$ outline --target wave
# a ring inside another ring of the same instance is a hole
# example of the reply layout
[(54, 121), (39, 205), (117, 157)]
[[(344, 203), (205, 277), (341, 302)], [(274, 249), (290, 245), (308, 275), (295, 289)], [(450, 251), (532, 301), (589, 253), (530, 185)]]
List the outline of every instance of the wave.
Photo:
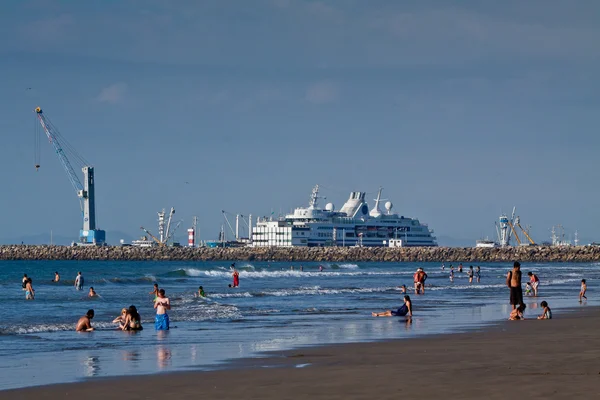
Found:
[[(334, 272), (325, 270), (324, 272), (312, 271), (288, 270), (287, 269), (278, 271), (268, 270), (246, 271), (239, 271), (240, 279), (247, 278), (251, 279), (260, 278), (298, 278), (309, 277), (356, 276), (373, 276), (377, 275), (382, 276), (393, 276), (408, 275), (412, 276), (414, 272), (398, 271), (343, 271), (336, 271)], [(212, 270), (202, 271), (205, 276), (214, 277), (220, 277), (231, 278), (231, 272), (227, 271)]]
[[(17, 334), (17, 335), (26, 334), (50, 332), (75, 331), (76, 324), (72, 323), (53, 323), (48, 324), (44, 324), (21, 326), (7, 326), (0, 327), (0, 335), (4, 335)], [(96, 330), (107, 330), (116, 329), (116, 324), (108, 322), (93, 322), (92, 325)]]
[(323, 288), (319, 286), (315, 286), (313, 287), (305, 287), (285, 289), (278, 289), (253, 292), (225, 293), (213, 293), (208, 295), (209, 298), (215, 298), (256, 297), (263, 297), (268, 296), (281, 297), (315, 295), (321, 296), (326, 295), (375, 293), (380, 293), (400, 291), (397, 287), (384, 287), (362, 288)]

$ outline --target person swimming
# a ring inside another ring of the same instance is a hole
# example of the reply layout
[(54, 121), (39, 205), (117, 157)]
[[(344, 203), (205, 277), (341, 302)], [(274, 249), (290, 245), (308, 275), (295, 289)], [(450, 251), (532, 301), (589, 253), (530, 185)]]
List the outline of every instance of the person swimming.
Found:
[(204, 297), (202, 298), (206, 297), (206, 294), (203, 288), (203, 286), (199, 286), (198, 292), (196, 293), (196, 297)]

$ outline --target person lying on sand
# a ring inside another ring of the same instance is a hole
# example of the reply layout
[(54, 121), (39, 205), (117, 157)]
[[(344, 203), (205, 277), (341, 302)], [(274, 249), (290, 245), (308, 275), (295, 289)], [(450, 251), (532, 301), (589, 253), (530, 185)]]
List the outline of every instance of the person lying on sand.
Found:
[(525, 319), (523, 313), (526, 307), (526, 305), (524, 304), (520, 304), (516, 309), (512, 310), (512, 311), (510, 315), (509, 320), (523, 320)]
[(412, 317), (412, 303), (409, 296), (405, 294), (404, 299), (404, 304), (396, 311), (389, 310), (382, 312), (378, 313), (374, 312), (372, 314), (373, 317), (380, 317), (403, 316), (407, 316)]
[(548, 305), (549, 304), (545, 301), (541, 301), (540, 305), (543, 309), (543, 311), (542, 315), (538, 316), (537, 320), (538, 319), (552, 319), (552, 312)]

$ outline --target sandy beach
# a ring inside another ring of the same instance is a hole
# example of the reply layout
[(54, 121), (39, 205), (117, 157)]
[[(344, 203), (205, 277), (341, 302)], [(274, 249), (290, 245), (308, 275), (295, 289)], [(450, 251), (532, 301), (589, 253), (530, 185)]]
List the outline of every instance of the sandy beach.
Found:
[(232, 369), (209, 372), (190, 372), (93, 380), (77, 383), (35, 387), (0, 392), (0, 399), (54, 399), (71, 398), (104, 399), (113, 396), (130, 399), (172, 398), (183, 399), (211, 398), (218, 399), (395, 399), (405, 396), (433, 399), (505, 399), (511, 396), (530, 399), (597, 398), (600, 393), (600, 308), (585, 307), (556, 316), (550, 321), (535, 321), (533, 311), (527, 314), (529, 320), (504, 322), (481, 331), (384, 342), (350, 344), (304, 349), (269, 355), (265, 358), (245, 360), (234, 364)]

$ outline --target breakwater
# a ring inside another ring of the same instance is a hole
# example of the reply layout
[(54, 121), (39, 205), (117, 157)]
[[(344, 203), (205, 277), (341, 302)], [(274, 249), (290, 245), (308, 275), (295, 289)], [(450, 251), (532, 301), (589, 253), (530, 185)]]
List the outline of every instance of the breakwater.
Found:
[(165, 247), (143, 248), (126, 246), (83, 247), (57, 246), (5, 245), (0, 247), (0, 260), (79, 260), (184, 261), (208, 261), (212, 260), (243, 261), (288, 261), (341, 262), (348, 261), (365, 262), (369, 261), (394, 262), (511, 262), (516, 260), (534, 262), (587, 262), (600, 261), (600, 246), (556, 247), (529, 246), (502, 248), (452, 248), (448, 247), (370, 248), (349, 247), (281, 248), (253, 248), (249, 247), (231, 248), (203, 248)]

